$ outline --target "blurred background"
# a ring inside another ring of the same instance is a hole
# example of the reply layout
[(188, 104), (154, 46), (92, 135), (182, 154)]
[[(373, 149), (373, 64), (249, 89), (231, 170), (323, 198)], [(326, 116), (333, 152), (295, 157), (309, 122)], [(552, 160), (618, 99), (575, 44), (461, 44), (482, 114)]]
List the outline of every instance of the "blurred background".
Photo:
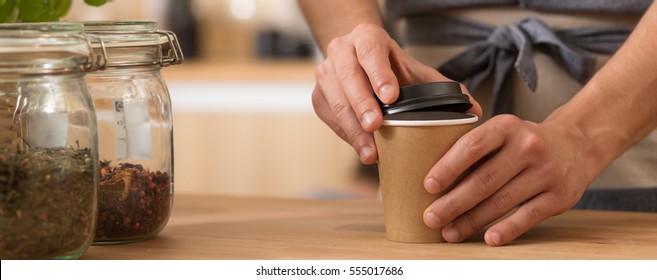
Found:
[(73, 1), (73, 7), (61, 21), (112, 20), (156, 20), (160, 29), (172, 30), (178, 35), (185, 58), (185, 63), (161, 69), (170, 91), (174, 115), (174, 168), (175, 192), (180, 193), (246, 195), (332, 199), (371, 198), (376, 196), (376, 186), (369, 182), (351, 147), (339, 139), (314, 113), (310, 98), (314, 83), (314, 71), (321, 57), (295, 0), (113, 0), (99, 8), (88, 6), (81, 1)]

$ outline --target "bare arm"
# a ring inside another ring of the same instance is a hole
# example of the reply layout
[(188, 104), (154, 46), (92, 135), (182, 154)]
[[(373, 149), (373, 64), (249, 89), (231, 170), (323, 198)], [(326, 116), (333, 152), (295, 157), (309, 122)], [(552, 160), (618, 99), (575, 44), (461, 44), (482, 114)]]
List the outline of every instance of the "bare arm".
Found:
[(591, 164), (599, 172), (609, 163), (627, 149), (642, 139), (657, 126), (657, 31), (657, 3), (653, 3), (626, 42), (612, 58), (570, 102), (560, 108), (548, 117), (547, 122), (557, 121), (578, 128), (591, 145)]
[[(382, 115), (375, 95), (383, 102), (389, 104), (397, 99), (399, 86), (403, 85), (448, 80), (433, 68), (422, 64), (403, 51), (401, 47), (393, 40), (384, 28), (377, 0), (297, 0), (325, 57), (324, 62), (319, 65), (316, 74), (316, 84), (312, 97), (313, 106), (318, 116), (339, 136), (354, 148), (363, 163), (371, 164), (377, 161), (378, 153), (371, 133), (381, 125)], [(481, 107), (472, 99), (474, 105), (471, 111), (481, 116)]]
[[(495, 117), (465, 135), (454, 146), (431, 170), (425, 181), (426, 190), (434, 193), (443, 191), (465, 170), (488, 155), (493, 155), (476, 168), (460, 183), (448, 193), (434, 202), (425, 213), (425, 223), (433, 228), (443, 227), (442, 234), (448, 242), (460, 242), (488, 224), (496, 223), (486, 231), (485, 238), (489, 245), (501, 245), (509, 242), (546, 218), (563, 213), (577, 203), (586, 188), (607, 165), (657, 127), (657, 26), (657, 3), (653, 3), (626, 42), (603, 68), (567, 103), (556, 110), (542, 123), (532, 123), (509, 115)], [(511, 211), (510, 216), (497, 220)]]
[(364, 23), (369, 23), (383, 27), (381, 16), (379, 12), (378, 4), (376, 0), (333, 0), (329, 1), (313, 0), (297, 0), (312, 30), (316, 40), (325, 55), (330, 41), (334, 38), (346, 35), (352, 31), (358, 25)]

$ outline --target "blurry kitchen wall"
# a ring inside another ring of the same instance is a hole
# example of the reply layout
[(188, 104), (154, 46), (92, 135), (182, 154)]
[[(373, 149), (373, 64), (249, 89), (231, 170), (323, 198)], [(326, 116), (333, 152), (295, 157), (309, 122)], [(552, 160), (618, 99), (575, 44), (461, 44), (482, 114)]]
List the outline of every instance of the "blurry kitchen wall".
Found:
[(173, 30), (179, 38), (186, 57), (184, 64), (164, 68), (162, 72), (171, 92), (174, 114), (175, 184), (177, 193), (217, 193), (221, 194), (324, 198), (368, 198), (375, 194), (377, 187), (357, 180), (358, 160), (351, 147), (344, 143), (314, 115), (310, 96), (314, 86), (314, 72), (318, 62), (318, 52), (308, 28), (294, 0), (114, 0), (99, 8), (87, 6), (81, 0), (73, 2), (73, 7), (64, 20), (156, 20), (160, 29)]
[(113, 0), (100, 7), (85, 6), (81, 1), (75, 1), (71, 10), (64, 20), (157, 20), (160, 28), (175, 31), (180, 38), (188, 57), (209, 60), (231, 61), (258, 58), (308, 58), (318, 55), (310, 33), (298, 8), (295, 0)]
[(195, 9), (199, 19), (204, 23), (201, 33), (205, 36), (202, 52), (204, 57), (210, 57), (214, 59), (244, 59), (252, 56), (261, 57), (294, 57), (305, 58), (309, 57), (312, 46), (312, 37), (294, 0), (226, 0), (222, 1), (204, 0), (194, 0)]

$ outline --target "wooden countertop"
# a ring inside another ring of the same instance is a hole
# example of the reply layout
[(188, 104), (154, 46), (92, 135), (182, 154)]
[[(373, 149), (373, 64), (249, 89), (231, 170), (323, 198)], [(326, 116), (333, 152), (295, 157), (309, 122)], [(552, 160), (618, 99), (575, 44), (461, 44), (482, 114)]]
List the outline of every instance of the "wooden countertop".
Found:
[(462, 243), (456, 244), (405, 244), (388, 241), (385, 237), (382, 208), (381, 203), (374, 201), (327, 201), (246, 197), (176, 195), (174, 203), (174, 209), (168, 225), (156, 238), (140, 242), (108, 246), (92, 246), (81, 259), (157, 259), (196, 260), (201, 259), (278, 260), (313, 259), (317, 260), (368, 259), (403, 259), (407, 260), (426, 259), (657, 259), (657, 213), (610, 212), (573, 210), (562, 215), (548, 219), (509, 245), (498, 247), (490, 247), (485, 244), (481, 233)]

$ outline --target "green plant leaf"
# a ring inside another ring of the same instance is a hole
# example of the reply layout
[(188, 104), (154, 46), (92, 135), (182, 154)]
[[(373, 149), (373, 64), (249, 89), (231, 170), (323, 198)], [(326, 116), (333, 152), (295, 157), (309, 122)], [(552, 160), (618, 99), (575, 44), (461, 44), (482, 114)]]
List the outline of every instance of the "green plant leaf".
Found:
[(19, 8), (18, 18), (23, 22), (35, 22), (56, 21), (59, 19), (56, 17), (54, 12), (50, 9), (50, 1), (46, 0), (20, 0), (18, 3), (18, 10)]
[[(44, 22), (57, 21), (68, 13), (72, 5), (73, 0), (0, 0), (0, 22), (9, 22), (13, 21), (30, 22)], [(99, 7), (112, 0), (84, 0), (85, 3), (89, 5)], [(15, 11), (17, 11), (17, 17), (15, 17)]]
[(108, 2), (108, 0), (84, 0), (85, 3), (92, 6), (97, 6), (95, 7), (101, 6)]
[(66, 15), (70, 9), (72, 4), (72, 0), (60, 0), (58, 1), (54, 1), (55, 3), (55, 11), (54, 9), (55, 14), (58, 18)]
[(9, 22), (10, 18), (13, 13), (15, 6), (15, 0), (0, 0), (0, 23), (5, 22)]

